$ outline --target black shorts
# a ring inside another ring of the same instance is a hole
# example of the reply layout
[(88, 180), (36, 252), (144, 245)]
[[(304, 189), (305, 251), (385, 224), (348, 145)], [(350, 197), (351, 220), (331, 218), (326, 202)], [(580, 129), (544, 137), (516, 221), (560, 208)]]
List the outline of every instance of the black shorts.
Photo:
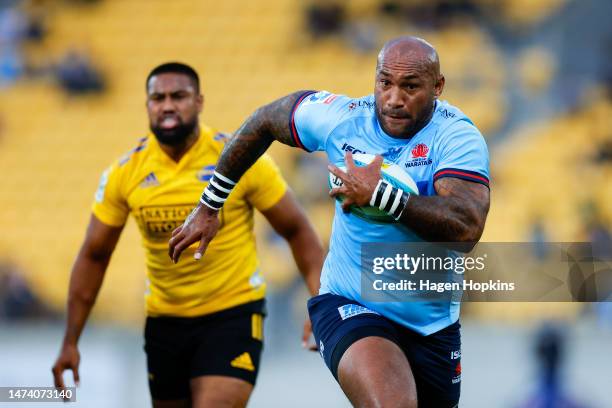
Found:
[(190, 399), (190, 379), (205, 375), (220, 375), (242, 379), (254, 385), (257, 376), (262, 348), (263, 334), (263, 318), (265, 314), (265, 300), (259, 300), (207, 315), (192, 318), (174, 317), (147, 317), (145, 329), (145, 343), (150, 391), (153, 399), (160, 400)]
[[(388, 319), (356, 302), (335, 294), (324, 294), (309, 299), (308, 307), (314, 335), (321, 355), (334, 377), (338, 380), (338, 367), (341, 357), (352, 344), (363, 338), (372, 336), (383, 337), (397, 344), (403, 351), (411, 366), (416, 385), (419, 408), (446, 408), (455, 407), (459, 402), (461, 377), (461, 353), (460, 324), (457, 322), (437, 332), (427, 336), (421, 335)], [(351, 311), (350, 316), (341, 316), (340, 309), (346, 310), (348, 307)]]

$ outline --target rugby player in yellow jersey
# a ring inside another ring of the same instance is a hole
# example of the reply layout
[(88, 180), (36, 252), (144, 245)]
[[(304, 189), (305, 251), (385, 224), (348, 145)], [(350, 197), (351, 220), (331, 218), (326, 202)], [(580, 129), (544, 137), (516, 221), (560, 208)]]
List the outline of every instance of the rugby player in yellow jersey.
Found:
[(226, 136), (200, 124), (198, 118), (203, 106), (197, 73), (191, 67), (178, 63), (168, 63), (156, 67), (147, 77), (147, 105), (151, 134), (140, 140), (137, 146), (103, 173), (92, 209), (92, 215), (84, 242), (73, 266), (69, 290), (67, 326), (60, 354), (52, 370), (56, 387), (64, 387), (63, 370), (73, 370), (75, 382), (79, 381), (78, 367), (80, 358), (77, 343), (100, 288), (107, 266), (129, 214), (134, 217), (139, 227), (145, 252), (149, 286), (145, 297), (147, 314), (145, 340), (150, 390), (154, 407), (242, 407), (246, 405), (256, 379), (262, 347), (265, 284), (259, 270), (253, 230), (253, 207), (261, 212), (277, 232), (287, 240), (311, 294), (317, 293), (324, 254), (319, 239), (270, 158), (263, 156), (235, 187), (220, 216), (221, 229), (200, 262), (190, 255), (175, 265), (167, 255), (167, 243), (173, 230), (182, 223), (212, 176)]

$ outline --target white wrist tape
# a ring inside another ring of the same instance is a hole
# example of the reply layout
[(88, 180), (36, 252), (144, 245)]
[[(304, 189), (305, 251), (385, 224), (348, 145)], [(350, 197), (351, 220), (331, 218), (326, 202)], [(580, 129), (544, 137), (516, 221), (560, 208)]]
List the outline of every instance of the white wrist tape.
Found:
[(229, 195), (237, 183), (215, 171), (208, 185), (205, 189), (200, 199), (200, 202), (205, 205), (214, 210), (220, 210), (223, 206)]

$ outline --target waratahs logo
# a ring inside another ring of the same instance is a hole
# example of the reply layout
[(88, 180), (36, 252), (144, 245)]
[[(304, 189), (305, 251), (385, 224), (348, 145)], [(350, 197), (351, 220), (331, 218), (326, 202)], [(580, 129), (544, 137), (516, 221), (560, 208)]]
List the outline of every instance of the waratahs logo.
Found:
[(412, 158), (426, 158), (429, 151), (429, 149), (426, 144), (420, 143), (413, 148), (411, 152), (412, 156)]
[(423, 143), (418, 143), (411, 151), (411, 159), (405, 165), (406, 168), (432, 164), (432, 159), (428, 158), (429, 149), (427, 145)]

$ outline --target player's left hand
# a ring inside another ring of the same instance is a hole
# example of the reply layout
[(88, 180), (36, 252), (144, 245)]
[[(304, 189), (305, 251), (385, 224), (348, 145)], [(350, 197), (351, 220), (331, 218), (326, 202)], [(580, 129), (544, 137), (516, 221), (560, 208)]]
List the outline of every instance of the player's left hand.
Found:
[(375, 159), (368, 165), (363, 167), (359, 167), (355, 165), (351, 152), (346, 152), (345, 156), (345, 160), (347, 171), (345, 172), (341, 170), (333, 164), (328, 165), (329, 171), (341, 180), (344, 185), (330, 190), (330, 194), (333, 198), (337, 195), (343, 195), (344, 199), (342, 203), (342, 207), (344, 211), (349, 211), (350, 205), (363, 206), (368, 205), (376, 187), (381, 177), (381, 167), (383, 160), (382, 155), (376, 155)]
[(310, 319), (307, 317), (304, 323), (303, 328), (302, 343), (302, 347), (310, 351), (318, 351), (318, 345), (313, 341), (312, 332), (312, 327)]
[(182, 252), (195, 242), (199, 241), (200, 243), (194, 254), (194, 258), (197, 260), (201, 259), (209, 243), (215, 236), (219, 228), (220, 223), (218, 213), (218, 211), (210, 209), (202, 204), (198, 204), (186, 219), (183, 224), (172, 232), (172, 237), (169, 242), (169, 255), (173, 262), (177, 263)]

